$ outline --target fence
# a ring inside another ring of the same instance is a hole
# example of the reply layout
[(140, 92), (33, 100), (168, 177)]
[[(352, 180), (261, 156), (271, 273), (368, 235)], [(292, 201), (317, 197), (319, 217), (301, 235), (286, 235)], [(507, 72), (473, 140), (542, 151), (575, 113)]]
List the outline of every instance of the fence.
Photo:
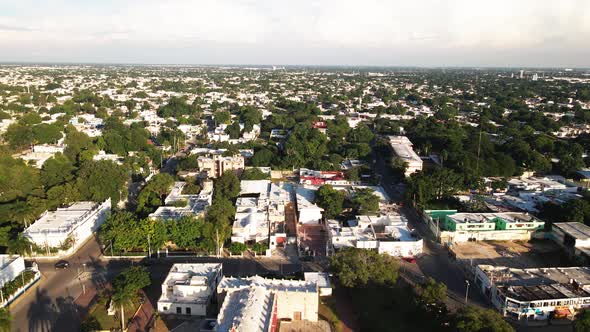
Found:
[[(0, 299), (0, 308), (4, 307), (9, 304), (11, 303), (18, 297), (22, 294), (39, 280), (41, 276), (41, 273), (37, 270), (31, 270), (36, 272), (33, 278), (27, 283), (19, 288), (12, 294), (7, 297), (4, 296), (7, 294), (2, 294), (2, 299)], [(19, 277), (21, 276), (17, 276), (17, 278)]]

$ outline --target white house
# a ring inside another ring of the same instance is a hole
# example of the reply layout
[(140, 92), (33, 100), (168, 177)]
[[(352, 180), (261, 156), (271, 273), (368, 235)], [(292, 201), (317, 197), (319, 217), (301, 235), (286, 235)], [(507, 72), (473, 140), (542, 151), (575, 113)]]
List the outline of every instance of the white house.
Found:
[(207, 307), (211, 302), (212, 296), (222, 278), (222, 263), (202, 263), (200, 264), (174, 264), (162, 285), (162, 294), (157, 304), (158, 312), (165, 314), (171, 314), (201, 316), (207, 316)]
[(313, 203), (315, 196), (315, 189), (313, 189), (302, 187), (298, 187), (296, 190), (296, 201), (298, 216), (298, 222), (304, 224), (315, 224), (319, 223), (322, 219), (323, 213), (324, 210), (320, 207)]
[(101, 203), (90, 202), (88, 201), (75, 203), (66, 208), (59, 208), (55, 211), (45, 211), (37, 221), (24, 230), (24, 235), (38, 246), (46, 249), (60, 247), (69, 240), (73, 241), (71, 248), (72, 252), (80, 245), (86, 241), (99, 228), (109, 215), (111, 210), (111, 201), (110, 198)]

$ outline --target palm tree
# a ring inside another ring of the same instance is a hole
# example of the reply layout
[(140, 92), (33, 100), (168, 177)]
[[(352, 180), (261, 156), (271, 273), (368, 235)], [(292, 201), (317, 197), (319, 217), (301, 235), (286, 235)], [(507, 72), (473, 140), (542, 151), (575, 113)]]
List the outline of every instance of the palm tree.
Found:
[(15, 239), (9, 241), (7, 250), (9, 254), (27, 255), (31, 256), (32, 252), (32, 244), (29, 238), (25, 237), (23, 233), (19, 233)]
[(110, 300), (112, 300), (114, 305), (119, 306), (121, 311), (121, 330), (125, 332), (125, 323), (124, 310), (124, 306), (129, 304), (132, 303), (132, 299), (137, 295), (130, 293), (123, 289), (123, 290), (114, 293)]
[(8, 309), (6, 308), (1, 308), (0, 311), (0, 332), (10, 332), (11, 330), (12, 321), (12, 317)]

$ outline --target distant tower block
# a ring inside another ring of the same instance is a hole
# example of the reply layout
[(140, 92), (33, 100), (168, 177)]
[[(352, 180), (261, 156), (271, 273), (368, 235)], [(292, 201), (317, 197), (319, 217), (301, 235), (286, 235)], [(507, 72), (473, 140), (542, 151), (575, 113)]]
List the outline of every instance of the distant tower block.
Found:
[(520, 79), (522, 79), (524, 78), (524, 70), (520, 70), (520, 77), (519, 75)]

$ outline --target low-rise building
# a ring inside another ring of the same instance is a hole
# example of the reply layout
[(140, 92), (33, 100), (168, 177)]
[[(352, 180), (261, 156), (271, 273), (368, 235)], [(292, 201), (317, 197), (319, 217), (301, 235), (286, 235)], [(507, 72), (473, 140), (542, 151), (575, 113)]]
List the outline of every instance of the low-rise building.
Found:
[(216, 331), (240, 331), (259, 332), (276, 331), (277, 322), (281, 320), (307, 320), (317, 323), (320, 292), (320, 288), (326, 288), (325, 282), (327, 278), (325, 274), (321, 276), (311, 274), (306, 276), (305, 280), (292, 280), (268, 279), (257, 276), (245, 278), (224, 278), (219, 284), (217, 288), (218, 303), (222, 303), (217, 320)]
[(544, 229), (545, 222), (527, 213), (515, 212), (471, 213), (456, 213), (456, 211), (445, 211), (445, 213), (437, 213), (441, 211), (427, 211), (434, 223), (438, 224), (440, 238), (442, 242), (450, 243), (455, 242), (494, 240), (530, 240), (534, 232), (539, 231)]
[(70, 250), (74, 251), (79, 246), (92, 236), (93, 233), (99, 229), (102, 224), (110, 214), (111, 210), (111, 201), (110, 198), (101, 203), (90, 202), (88, 201), (75, 203), (66, 208), (59, 208), (55, 211), (47, 211), (43, 213), (41, 217), (24, 231), (24, 235), (39, 247), (46, 249), (63, 247), (69, 243)]
[(302, 224), (315, 224), (320, 223), (323, 217), (323, 212), (324, 210), (320, 207), (313, 203), (315, 199), (315, 195), (316, 189), (307, 188), (303, 187), (297, 187), (296, 192), (296, 203), (298, 218), (298, 222)]
[(207, 316), (207, 308), (211, 302), (216, 289), (222, 278), (222, 263), (201, 263), (199, 264), (174, 264), (170, 270), (162, 285), (162, 294), (158, 301), (157, 306), (159, 312), (165, 314), (191, 315), (198, 316)]
[(396, 157), (400, 159), (408, 165), (405, 172), (405, 176), (409, 176), (414, 173), (422, 170), (423, 166), (423, 161), (416, 153), (413, 149), (413, 146), (410, 140), (405, 136), (389, 136), (389, 142), (392, 149)]
[(519, 269), (487, 265), (478, 265), (475, 270), (475, 285), (493, 304), (503, 315), (517, 319), (544, 320), (550, 318), (571, 317), (580, 310), (590, 307), (590, 267), (572, 267)]
[(228, 156), (216, 155), (212, 155), (210, 156), (198, 156), (197, 161), (199, 171), (205, 173), (207, 177), (212, 178), (217, 178), (221, 176), (224, 172), (229, 171), (233, 171), (238, 173), (244, 170), (244, 157), (241, 155)]
[(573, 257), (579, 257), (585, 259), (586, 261), (590, 261), (590, 226), (577, 222), (564, 222), (560, 223), (552, 223), (552, 229), (551, 236), (554, 241), (565, 249), (568, 254)]
[[(36, 263), (33, 263), (32, 267), (26, 268), (23, 257), (15, 255), (0, 255), (0, 291), (0, 308), (6, 306), (19, 296), (40, 278), (40, 272), (38, 271)], [(22, 280), (25, 281), (24, 285), (21, 281), (18, 288), (13, 287), (9, 287), (9, 293), (5, 292), (4, 289), (6, 285), (16, 280), (18, 282)], [(24, 275), (27, 270), (29, 274), (26, 280), (24, 279)]]
[(375, 249), (379, 252), (398, 257), (414, 257), (421, 254), (423, 250), (423, 240), (409, 230), (407, 226), (407, 220), (402, 216), (398, 214), (392, 214), (381, 216), (357, 216), (355, 220), (348, 221), (346, 226), (342, 226), (338, 221), (329, 221), (328, 225), (329, 231), (329, 242), (335, 250), (346, 247), (352, 247), (366, 249)]
[(204, 180), (202, 183), (203, 186), (201, 190), (198, 194), (184, 194), (183, 192), (186, 182), (175, 182), (172, 186), (170, 194), (165, 198), (165, 204), (177, 204), (172, 206), (161, 206), (155, 211), (149, 215), (149, 218), (167, 220), (177, 220), (187, 216), (194, 216), (198, 217), (204, 215), (206, 210), (211, 204), (212, 201), (213, 187), (211, 180)]
[(268, 241), (270, 250), (275, 248), (278, 242), (284, 242), (286, 238), (285, 227), (285, 206), (291, 202), (290, 193), (284, 187), (282, 183), (273, 183), (269, 180), (242, 180), (240, 195), (236, 202), (236, 213), (232, 229), (232, 242), (241, 242), (239, 243)]

